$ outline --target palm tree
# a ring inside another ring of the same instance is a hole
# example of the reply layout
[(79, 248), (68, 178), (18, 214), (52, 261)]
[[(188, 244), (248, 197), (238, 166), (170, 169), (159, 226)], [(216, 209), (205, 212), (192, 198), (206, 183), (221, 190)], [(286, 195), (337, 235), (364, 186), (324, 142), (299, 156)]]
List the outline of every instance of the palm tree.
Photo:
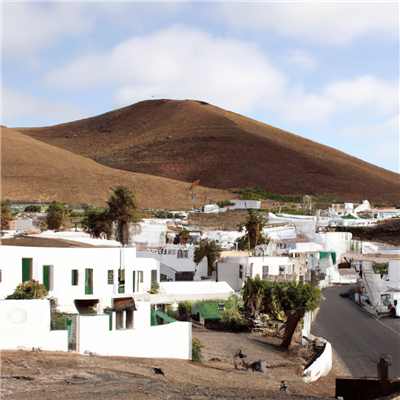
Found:
[(258, 319), (262, 306), (265, 291), (268, 286), (268, 282), (262, 280), (258, 277), (253, 278), (255, 279), (250, 278), (246, 281), (242, 289), (242, 296), (244, 301), (247, 306), (251, 308), (252, 315), (254, 319)]
[(207, 262), (208, 270), (207, 275), (209, 276), (212, 274), (214, 262), (220, 257), (221, 253), (220, 249), (216, 242), (212, 240), (208, 239), (203, 239), (199, 241), (199, 246), (195, 249), (194, 253), (194, 257), (193, 259), (196, 265), (197, 266), (203, 259), (205, 257), (207, 258)]
[(138, 211), (138, 205), (135, 196), (131, 190), (124, 186), (118, 186), (107, 202), (109, 208), (108, 213), (111, 220), (117, 224), (116, 235), (116, 240), (124, 244), (129, 244), (129, 227), (133, 224), (137, 230), (141, 230), (138, 223), (141, 219), (140, 213)]
[(259, 241), (261, 231), (265, 224), (265, 220), (263, 216), (259, 211), (255, 210), (248, 210), (247, 220), (239, 225), (238, 230), (240, 232), (244, 226), (246, 229), (246, 234), (244, 240), (246, 243), (246, 239), (250, 246), (250, 250), (256, 247)]

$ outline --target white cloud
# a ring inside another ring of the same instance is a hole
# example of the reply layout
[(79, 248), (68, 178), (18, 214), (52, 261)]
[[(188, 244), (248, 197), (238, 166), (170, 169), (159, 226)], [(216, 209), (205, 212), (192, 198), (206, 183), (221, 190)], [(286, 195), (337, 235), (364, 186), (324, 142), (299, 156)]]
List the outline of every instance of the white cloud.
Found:
[(379, 139), (392, 141), (399, 140), (399, 116), (397, 115), (382, 122), (377, 123), (369, 125), (358, 125), (346, 128), (339, 132), (339, 136), (346, 138), (355, 138), (364, 139), (379, 138)]
[(335, 112), (335, 104), (328, 98), (311, 93), (304, 93), (302, 86), (295, 86), (292, 88), (288, 88), (286, 92), (283, 92), (280, 98), (272, 99), (273, 101), (271, 107), (276, 109), (282, 120), (292, 123), (306, 124), (307, 123), (319, 123), (326, 122), (331, 115)]
[(306, 52), (304, 50), (296, 49), (294, 50), (290, 50), (288, 53), (288, 60), (290, 63), (298, 65), (301, 68), (306, 71), (311, 71), (315, 69), (317, 65), (316, 60)]
[(399, 84), (398, 80), (392, 81), (385, 81), (372, 75), (365, 75), (350, 81), (337, 81), (327, 86), (323, 91), (324, 95), (336, 103), (338, 109), (345, 111), (351, 111), (363, 109), (373, 115), (390, 115), (399, 110)]
[(4, 58), (24, 58), (33, 55), (38, 51), (42, 50), (56, 43), (62, 35), (68, 35), (76, 37), (88, 32), (92, 29), (94, 22), (94, 17), (87, 13), (82, 13), (86, 5), (79, 3), (20, 3), (13, 2), (2, 4), (2, 32), (3, 36), (2, 41), (2, 54)]
[(256, 30), (273, 30), (284, 36), (294, 37), (312, 43), (326, 46), (331, 45), (339, 46), (346, 45), (358, 38), (365, 36), (378, 36), (398, 40), (399, 20), (399, 2), (313, 2), (268, 2), (246, 3), (222, 3), (219, 7), (219, 12), (215, 18), (222, 19), (227, 23), (237, 29)]
[(84, 57), (48, 74), (44, 81), (47, 86), (64, 90), (83, 89), (105, 85), (111, 85), (116, 88), (113, 103), (113, 107), (119, 107), (154, 96), (168, 98), (194, 98), (212, 103), (224, 108), (233, 109), (239, 112), (249, 112), (263, 99), (279, 96), (287, 84), (286, 76), (276, 69), (258, 47), (251, 43), (217, 38), (195, 29), (179, 25), (145, 37), (135, 37), (118, 45), (109, 52)]
[[(26, 58), (30, 62), (29, 57), (38, 57), (38, 52), (54, 47), (59, 44), (60, 40), (66, 37), (79, 38), (93, 33), (96, 24), (102, 25), (102, 29), (113, 29), (117, 30), (122, 26), (136, 27), (138, 30), (142, 29), (152, 21), (165, 18), (165, 14), (172, 15), (178, 6), (166, 5), (161, 9), (155, 5), (140, 3), (133, 5), (131, 1), (107, 2), (96, 1), (70, 2), (52, 0), (39, 2), (35, 0), (25, 0), (21, 2), (2, 2), (2, 44), (3, 58)], [(118, 28), (109, 28), (113, 24)], [(110, 32), (111, 38), (114, 33)]]
[(28, 117), (32, 119), (38, 118), (48, 121), (48, 125), (75, 120), (89, 117), (87, 111), (79, 108), (68, 102), (57, 102), (59, 103), (42, 98), (28, 95), (4, 86), (3, 84), (2, 91), (2, 123), (10, 127), (10, 121), (21, 119)]

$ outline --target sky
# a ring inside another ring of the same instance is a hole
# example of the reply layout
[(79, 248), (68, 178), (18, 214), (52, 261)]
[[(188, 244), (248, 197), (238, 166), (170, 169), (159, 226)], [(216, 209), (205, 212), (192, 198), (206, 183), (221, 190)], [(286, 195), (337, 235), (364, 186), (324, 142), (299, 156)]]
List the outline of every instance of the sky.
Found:
[(329, 146), (383, 168), (399, 173), (399, 2), (304, 2), (300, 1), (250, 2), (127, 2), (29, 2), (8, 2), (3, 0), (1, 4), (2, 26), (2, 49), (1, 124), (10, 127), (36, 127), (54, 125), (94, 116), (148, 99), (191, 99), (200, 100)]

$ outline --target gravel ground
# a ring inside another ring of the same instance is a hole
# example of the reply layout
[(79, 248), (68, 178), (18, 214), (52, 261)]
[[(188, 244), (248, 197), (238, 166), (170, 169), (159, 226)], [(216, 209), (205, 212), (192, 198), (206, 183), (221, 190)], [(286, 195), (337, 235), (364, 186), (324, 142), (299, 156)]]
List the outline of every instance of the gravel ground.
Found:
[[(285, 351), (279, 348), (280, 339), (265, 337), (258, 334), (226, 333), (193, 328), (193, 336), (201, 340), (207, 347), (203, 350), (204, 362), (200, 364), (187, 361), (168, 359), (152, 359), (116, 357), (84, 356), (72, 353), (29, 351), (2, 351), (1, 356), (1, 388), (0, 395), (2, 399), (92, 399), (108, 399), (112, 398), (125, 399), (265, 399), (320, 399), (333, 398), (335, 389), (335, 379), (337, 375), (347, 375), (346, 371), (339, 359), (334, 355), (334, 369), (328, 376), (310, 384), (303, 382), (300, 375), (310, 355), (304, 349)], [(250, 362), (261, 359), (266, 361), (269, 366), (266, 373), (252, 372), (241, 367), (234, 369), (232, 353), (240, 347)], [(288, 387), (294, 394), (288, 394), (279, 390), (281, 380), (285, 380)], [(161, 368), (165, 375), (158, 375), (154, 373), (153, 367)]]

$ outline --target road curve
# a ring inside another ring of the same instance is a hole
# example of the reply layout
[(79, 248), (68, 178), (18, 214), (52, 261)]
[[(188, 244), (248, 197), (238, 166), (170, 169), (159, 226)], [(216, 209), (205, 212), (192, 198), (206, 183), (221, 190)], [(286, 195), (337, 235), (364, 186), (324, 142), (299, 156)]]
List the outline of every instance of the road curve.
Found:
[(384, 325), (350, 299), (341, 297), (340, 293), (346, 292), (355, 286), (335, 286), (323, 289), (320, 305), (320, 309), (311, 331), (313, 335), (322, 337), (331, 342), (332, 346), (343, 360), (354, 377), (377, 377), (377, 364), (380, 354), (384, 353), (392, 355), (392, 364), (389, 368), (389, 378), (400, 378), (400, 334)]

